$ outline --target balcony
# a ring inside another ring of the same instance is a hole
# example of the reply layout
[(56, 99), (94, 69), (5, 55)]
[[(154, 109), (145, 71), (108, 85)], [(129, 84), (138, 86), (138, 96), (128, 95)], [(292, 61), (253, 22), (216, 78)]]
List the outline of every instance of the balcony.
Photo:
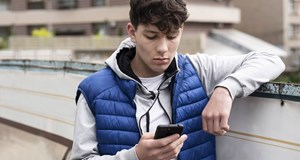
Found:
[[(19, 26), (17, 25), (23, 26), (38, 25), (61, 24), (71, 24), (94, 23), (98, 23), (110, 21), (124, 21), (126, 22), (130, 20), (128, 15), (129, 11), (129, 6), (112, 6), (110, 7), (95, 7), (75, 9), (61, 10), (30, 10), (14, 12), (15, 11), (6, 11), (0, 12), (0, 26), (9, 26), (14, 25)], [(106, 13), (110, 13), (109, 15)]]
[(4, 0), (0, 1), (0, 11), (4, 11), (9, 10), (9, 1), (8, 0), (4, 1), (6, 0), (2, 1)]
[[(69, 9), (67, 10), (32, 10), (20, 11), (16, 12), (12, 11), (0, 12), (0, 26), (20, 25), (23, 26), (30, 25), (67, 24), (94, 23), (110, 21), (123, 22), (129, 22), (129, 15), (128, 17), (129, 10), (129, 6), (127, 5), (114, 6), (81, 8), (77, 9), (73, 9), (76, 5), (72, 1), (68, 2), (62, 1), (61, 0), (60, 5), (63, 9)], [(206, 23), (218, 23), (235, 24), (240, 22), (240, 11), (238, 8), (222, 6), (216, 6), (193, 4), (187, 6), (189, 10), (190, 16), (187, 22)], [(106, 13), (110, 13), (109, 15)]]
[[(73, 136), (75, 102), (74, 101), (74, 96), (77, 86), (84, 77), (102, 68), (104, 65), (66, 61), (50, 61), (32, 60), (8, 59), (0, 61), (0, 127), (1, 133), (0, 154), (2, 159), (32, 159), (33, 155), (36, 159), (65, 159), (70, 152)], [(295, 160), (300, 157), (300, 141), (299, 136), (300, 130), (299, 126), (300, 116), (300, 86), (295, 84), (268, 83), (264, 85), (253, 94), (250, 97), (235, 99), (229, 121), (230, 126), (230, 130), (225, 136), (217, 137), (217, 157), (222, 157), (222, 160), (233, 160), (250, 159), (261, 160), (282, 159)], [(18, 147), (20, 143), (27, 147)], [(37, 146), (40, 146), (39, 152), (36, 152)], [(15, 97), (19, 97), (18, 101)]]
[(76, 1), (74, 0), (59, 0), (57, 1), (58, 5), (57, 5), (59, 9), (72, 9), (77, 7)]
[[(70, 59), (75, 60), (83, 58), (88, 61), (90, 60), (96, 62), (103, 62), (116, 48), (125, 38), (121, 36), (108, 36), (110, 37), (102, 36), (96, 37), (88, 36), (73, 36), (69, 37), (65, 36), (61, 37), (43, 38), (39, 38), (24, 36), (16, 36), (9, 39), (9, 51), (1, 54), (2, 57), (17, 57), (22, 59), (26, 59), (26, 57), (30, 59), (40, 57), (37, 59), (45, 59), (56, 56), (50, 56), (50, 52), (57, 53), (52, 55), (65, 55), (63, 56), (57, 56), (64, 59)], [(183, 36), (182, 41), (179, 47), (179, 51), (185, 51), (185, 53), (194, 53), (205, 50), (204, 49), (203, 45), (205, 37), (202, 34), (190, 36)]]

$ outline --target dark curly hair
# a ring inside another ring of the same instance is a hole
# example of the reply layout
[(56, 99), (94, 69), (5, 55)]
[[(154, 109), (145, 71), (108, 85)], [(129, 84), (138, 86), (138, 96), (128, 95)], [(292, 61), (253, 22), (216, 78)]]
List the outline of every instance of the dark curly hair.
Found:
[(130, 20), (133, 26), (137, 29), (137, 28), (139, 24), (143, 24), (148, 25), (148, 24), (155, 25), (159, 30), (165, 34), (167, 34), (179, 29), (185, 22), (188, 18), (188, 14), (186, 6), (186, 2), (183, 0), (130, 0)]

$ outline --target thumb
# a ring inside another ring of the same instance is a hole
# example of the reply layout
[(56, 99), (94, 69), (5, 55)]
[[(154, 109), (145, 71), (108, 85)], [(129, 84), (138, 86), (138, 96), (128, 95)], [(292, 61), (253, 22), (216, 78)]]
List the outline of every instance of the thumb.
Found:
[(229, 129), (228, 121), (228, 117), (222, 117), (220, 126), (222, 130), (226, 131), (226, 133)]

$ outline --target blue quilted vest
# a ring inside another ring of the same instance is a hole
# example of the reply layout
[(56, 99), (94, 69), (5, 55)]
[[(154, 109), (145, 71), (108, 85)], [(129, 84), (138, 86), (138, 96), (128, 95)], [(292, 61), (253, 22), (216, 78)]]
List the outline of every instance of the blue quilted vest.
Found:
[[(136, 107), (133, 101), (134, 97), (135, 97), (137, 84), (131, 80), (120, 79), (108, 66), (106, 68), (90, 76), (81, 82), (78, 88), (77, 98), (79, 94), (83, 94), (96, 120), (96, 134), (98, 142), (99, 155), (113, 155), (123, 149), (130, 149), (139, 142), (140, 135), (135, 115), (136, 111)], [(201, 114), (208, 101), (208, 98), (197, 74), (191, 63), (186, 57), (179, 55), (178, 61), (178, 65), (180, 69), (175, 78), (172, 92), (172, 117), (174, 123), (179, 123), (184, 125), (184, 134), (187, 134), (188, 138), (185, 142), (178, 157), (179, 160), (216, 160), (215, 147), (215, 137), (207, 133), (202, 130), (202, 123)]]

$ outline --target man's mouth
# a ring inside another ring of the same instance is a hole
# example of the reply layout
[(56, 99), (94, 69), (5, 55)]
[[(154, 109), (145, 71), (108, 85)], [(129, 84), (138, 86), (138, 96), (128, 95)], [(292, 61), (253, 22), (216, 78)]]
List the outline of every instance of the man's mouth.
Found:
[(153, 59), (155, 64), (161, 64), (159, 65), (167, 64), (169, 62), (169, 58), (162, 57), (158, 57)]

